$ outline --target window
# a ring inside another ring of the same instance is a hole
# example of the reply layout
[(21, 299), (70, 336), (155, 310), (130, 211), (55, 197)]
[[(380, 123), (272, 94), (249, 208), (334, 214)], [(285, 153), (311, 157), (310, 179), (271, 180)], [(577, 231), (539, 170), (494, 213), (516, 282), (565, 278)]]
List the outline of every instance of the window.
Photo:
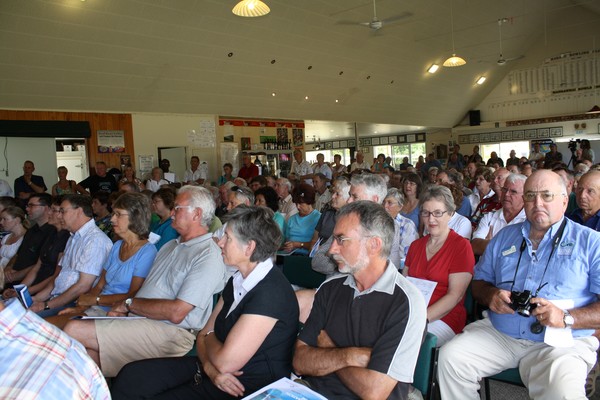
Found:
[(349, 165), (351, 160), (350, 155), (350, 151), (347, 147), (343, 149), (335, 149), (325, 150), (311, 151), (307, 151), (305, 156), (307, 161), (311, 164), (317, 163), (317, 154), (323, 154), (326, 162), (333, 163), (334, 159), (334, 155), (339, 154), (341, 157), (341, 164), (345, 165)]
[(426, 143), (414, 143), (410, 144), (396, 145), (374, 146), (373, 149), (374, 157), (381, 153), (392, 158), (392, 166), (397, 166), (401, 164), (404, 157), (409, 157), (409, 163), (414, 166), (417, 163), (419, 156), (426, 156)]

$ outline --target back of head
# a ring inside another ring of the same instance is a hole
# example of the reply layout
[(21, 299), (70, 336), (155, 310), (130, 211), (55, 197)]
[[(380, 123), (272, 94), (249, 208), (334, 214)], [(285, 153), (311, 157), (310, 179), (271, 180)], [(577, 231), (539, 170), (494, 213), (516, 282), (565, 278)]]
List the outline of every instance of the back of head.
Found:
[(362, 231), (363, 237), (372, 236), (380, 238), (382, 242), (381, 257), (385, 258), (389, 257), (395, 232), (395, 227), (393, 219), (389, 215), (382, 206), (371, 201), (357, 201), (345, 205), (339, 210), (336, 217), (337, 221), (341, 220), (344, 216), (355, 215), (358, 217), (360, 226)]
[(299, 204), (301, 203), (313, 205), (315, 201), (316, 194), (315, 190), (313, 186), (305, 183), (300, 183), (293, 188), (292, 195), (292, 199), (294, 203)]
[(255, 249), (250, 258), (251, 262), (261, 262), (266, 260), (274, 255), (281, 244), (282, 238), (282, 234), (280, 228), (273, 219), (273, 211), (267, 208), (262, 207), (241, 205), (229, 211), (227, 226), (241, 242), (246, 243), (250, 241), (254, 241), (256, 245)]
[(241, 203), (248, 202), (248, 205), (253, 205), (255, 201), (255, 197), (254, 194), (250, 188), (243, 186), (233, 186), (231, 189), (231, 193), (234, 193), (236, 197)]
[(209, 227), (214, 217), (216, 206), (211, 193), (205, 188), (201, 186), (195, 186), (187, 185), (180, 188), (178, 194), (189, 193), (189, 205), (195, 208), (200, 208), (202, 211), (202, 216), (201, 225), (205, 227)]
[(365, 187), (365, 192), (369, 197), (376, 198), (376, 202), (379, 204), (382, 204), (387, 194), (387, 186), (384, 178), (377, 174), (365, 173), (363, 174), (357, 174), (352, 176), (351, 181), (351, 185), (355, 186), (361, 186), (361, 185)]

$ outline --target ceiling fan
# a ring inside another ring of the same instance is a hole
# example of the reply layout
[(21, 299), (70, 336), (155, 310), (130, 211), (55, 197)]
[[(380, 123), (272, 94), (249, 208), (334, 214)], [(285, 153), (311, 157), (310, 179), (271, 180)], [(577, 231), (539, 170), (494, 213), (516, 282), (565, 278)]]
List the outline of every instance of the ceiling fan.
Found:
[(383, 27), (384, 25), (388, 25), (399, 21), (409, 17), (413, 15), (412, 13), (407, 11), (392, 17), (387, 18), (383, 19), (379, 19), (377, 15), (376, 4), (376, 0), (373, 0), (373, 17), (370, 21), (366, 22), (346, 21), (338, 21), (337, 24), (352, 25), (357, 25), (364, 26), (369, 28), (373, 31), (377, 31)]
[(500, 55), (499, 59), (495, 62), (500, 66), (503, 66), (512, 61), (518, 60), (524, 57), (523, 55), (517, 57), (511, 58), (505, 58), (503, 54), (502, 39), (502, 25), (505, 23), (509, 22), (509, 18), (500, 18), (499, 20), (498, 18), (499, 33)]

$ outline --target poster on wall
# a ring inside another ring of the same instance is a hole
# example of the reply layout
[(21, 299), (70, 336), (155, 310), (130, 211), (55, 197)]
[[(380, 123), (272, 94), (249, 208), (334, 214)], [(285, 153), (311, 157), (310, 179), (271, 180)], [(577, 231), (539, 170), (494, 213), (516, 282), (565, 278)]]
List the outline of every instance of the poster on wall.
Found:
[(241, 145), (242, 151), (246, 151), (251, 150), (251, 138), (249, 137), (242, 137), (241, 140)]
[(292, 130), (293, 138), (293, 146), (295, 147), (299, 147), (303, 146), (303, 129), (295, 128)]
[(288, 141), (288, 128), (277, 128), (277, 142), (280, 143), (287, 143)]
[(138, 172), (139, 170), (138, 176), (144, 178), (150, 174), (153, 167), (154, 161), (154, 156), (152, 155), (141, 155), (139, 156), (138, 157)]
[(98, 144), (98, 153), (120, 153), (125, 151), (124, 130), (97, 130)]

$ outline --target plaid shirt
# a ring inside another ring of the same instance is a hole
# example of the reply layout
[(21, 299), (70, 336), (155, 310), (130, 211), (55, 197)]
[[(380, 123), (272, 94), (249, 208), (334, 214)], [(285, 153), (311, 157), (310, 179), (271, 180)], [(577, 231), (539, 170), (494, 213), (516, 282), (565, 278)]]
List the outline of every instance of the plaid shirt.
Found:
[(110, 399), (110, 394), (103, 375), (80, 344), (56, 327), (48, 323), (30, 311), (26, 311), (17, 300), (13, 299), (7, 302), (4, 309), (0, 311), (0, 398), (5, 399)]

